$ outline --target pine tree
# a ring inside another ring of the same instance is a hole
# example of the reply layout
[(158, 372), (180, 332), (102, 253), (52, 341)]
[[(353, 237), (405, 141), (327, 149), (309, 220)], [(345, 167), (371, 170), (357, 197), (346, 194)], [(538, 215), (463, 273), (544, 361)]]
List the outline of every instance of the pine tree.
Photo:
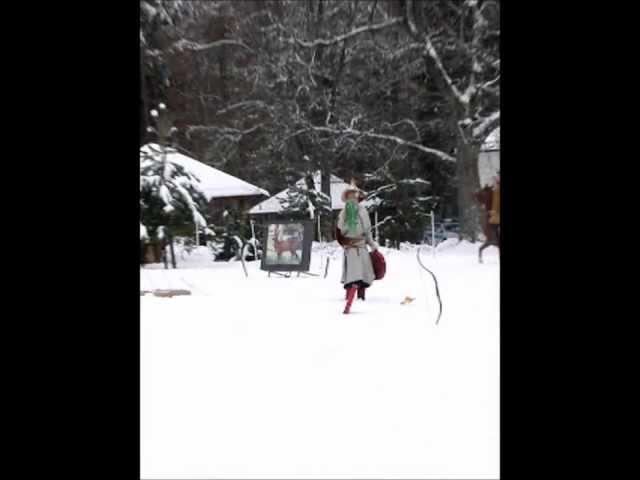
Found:
[(325, 216), (331, 215), (331, 198), (320, 190), (316, 189), (316, 179), (322, 174), (319, 172), (307, 172), (302, 180), (289, 187), (286, 198), (280, 200), (284, 212), (295, 215), (304, 215), (311, 219), (316, 219), (318, 215)]
[(161, 144), (148, 144), (140, 150), (140, 196), (141, 220), (144, 225), (157, 234), (159, 226), (167, 226), (174, 227), (186, 221), (190, 221), (199, 228), (207, 229), (207, 224), (202, 212), (206, 203), (205, 197), (200, 187), (200, 180), (181, 165), (171, 161), (170, 154), (177, 151), (166, 144), (173, 130), (170, 117), (166, 111), (166, 107), (162, 103), (159, 107), (160, 113), (156, 110), (152, 110), (151, 117), (157, 120), (157, 128), (153, 129), (158, 135)]

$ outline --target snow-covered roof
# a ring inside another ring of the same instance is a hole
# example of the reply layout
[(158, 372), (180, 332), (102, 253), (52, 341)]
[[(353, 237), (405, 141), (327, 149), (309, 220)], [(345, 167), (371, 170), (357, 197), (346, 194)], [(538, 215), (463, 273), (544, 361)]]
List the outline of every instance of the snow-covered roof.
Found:
[[(200, 180), (200, 186), (207, 200), (218, 198), (244, 196), (269, 195), (269, 192), (231, 175), (207, 165), (201, 162), (183, 154), (172, 148), (167, 148), (167, 160), (173, 163), (180, 165)], [(159, 158), (161, 149), (160, 145), (151, 143), (142, 147), (140, 151), (151, 156)]]
[(500, 169), (500, 127), (496, 127), (487, 137), (481, 148), (478, 159), (479, 178), (481, 187), (493, 185), (494, 179)]
[(481, 147), (481, 151), (494, 150), (500, 150), (500, 127), (495, 128), (487, 137)]
[[(280, 200), (286, 200), (289, 188), (282, 191), (258, 204), (249, 210), (249, 214), (258, 214), (279, 213), (283, 211), (283, 207)], [(332, 210), (340, 210), (344, 207), (344, 203), (341, 198), (343, 191), (350, 185), (342, 179), (334, 175), (331, 175), (330, 192), (331, 196)], [(314, 175), (314, 186), (316, 190), (321, 191), (321, 172), (317, 171)], [(306, 184), (304, 178), (302, 178), (296, 182), (296, 186), (305, 188)], [(363, 206), (368, 206), (369, 202), (363, 202)]]

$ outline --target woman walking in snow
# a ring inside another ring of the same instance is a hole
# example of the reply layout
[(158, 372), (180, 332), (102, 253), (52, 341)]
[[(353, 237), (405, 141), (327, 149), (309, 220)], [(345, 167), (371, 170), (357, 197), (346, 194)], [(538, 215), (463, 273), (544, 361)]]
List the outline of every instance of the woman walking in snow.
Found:
[(337, 233), (338, 240), (344, 249), (344, 255), (341, 281), (346, 291), (346, 305), (343, 313), (348, 314), (357, 291), (359, 299), (365, 300), (365, 289), (371, 285), (375, 278), (371, 257), (366, 247), (368, 244), (374, 252), (380, 247), (373, 239), (371, 233), (371, 222), (368, 212), (360, 203), (364, 197), (363, 192), (353, 183), (343, 192), (342, 197), (345, 206), (338, 216)]

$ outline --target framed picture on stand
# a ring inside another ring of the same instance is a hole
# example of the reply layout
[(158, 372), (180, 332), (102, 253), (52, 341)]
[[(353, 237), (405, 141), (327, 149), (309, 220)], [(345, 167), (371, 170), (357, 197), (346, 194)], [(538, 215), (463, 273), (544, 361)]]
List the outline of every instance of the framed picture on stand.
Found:
[(309, 270), (314, 223), (310, 221), (279, 221), (267, 223), (266, 229), (265, 242), (261, 265), (261, 270), (277, 272), (305, 272)]

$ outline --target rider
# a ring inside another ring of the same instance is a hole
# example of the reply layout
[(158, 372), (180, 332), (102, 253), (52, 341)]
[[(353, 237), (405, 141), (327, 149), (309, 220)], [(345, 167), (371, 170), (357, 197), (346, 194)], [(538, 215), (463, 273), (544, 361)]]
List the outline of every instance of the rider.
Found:
[(491, 209), (489, 213), (489, 222), (496, 235), (496, 239), (500, 237), (500, 174), (499, 170), (497, 174), (494, 178), (494, 187), (492, 195)]

